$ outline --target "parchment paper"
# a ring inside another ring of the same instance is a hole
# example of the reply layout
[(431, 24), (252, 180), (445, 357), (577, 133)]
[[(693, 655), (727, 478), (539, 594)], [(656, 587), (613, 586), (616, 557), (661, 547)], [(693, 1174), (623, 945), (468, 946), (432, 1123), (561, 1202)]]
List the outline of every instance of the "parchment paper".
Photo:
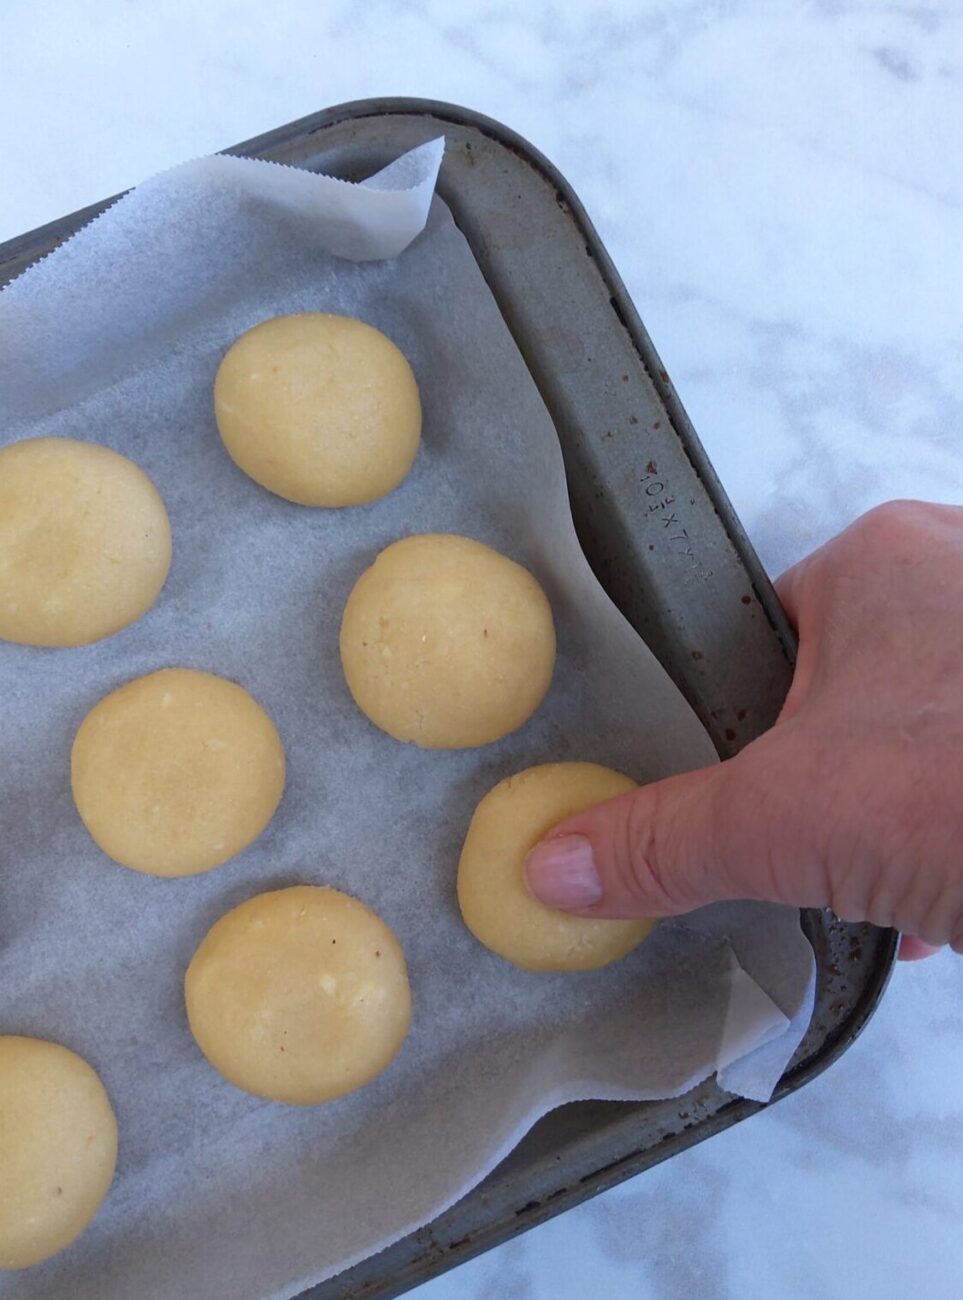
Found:
[[(0, 1031), (55, 1039), (78, 1051), (100, 1071), (117, 1110), (121, 1133), (118, 1178), (96, 1223), (57, 1260), (0, 1278), (3, 1297), (85, 1300), (288, 1297), (423, 1223), (464, 1193), (551, 1107), (573, 1099), (675, 1097), (718, 1068), (723, 1086), (766, 1099), (801, 1037), (811, 1012), (815, 965), (794, 911), (758, 905), (725, 905), (661, 927), (635, 955), (605, 971), (573, 975), (526, 975), (480, 947), (460, 923), (453, 889), (458, 852), (474, 804), (500, 778), (539, 761), (598, 760), (643, 781), (712, 761), (713, 749), (693, 714), (590, 574), (572, 530), (558, 442), (545, 408), (464, 240), (432, 190), (442, 144), (436, 141), (359, 187), (256, 161), (206, 158), (150, 180), (0, 295), (0, 442), (45, 434), (90, 439), (129, 455), (148, 471), (170, 509), (174, 566), (157, 606), (136, 625), (91, 648), (46, 651), (0, 643)], [(415, 1006), (412, 1032), (398, 1060), (367, 1089), (330, 1105), (300, 1110), (260, 1101), (227, 1086), (203, 1059), (186, 1028), (182, 973), (210, 923), (252, 893), (296, 882), (329, 883), (362, 897), (395, 929), (409, 960)], [(336, 642), (341, 610), (354, 580), (382, 546), (411, 531), (461, 531), (505, 551), (535, 572), (552, 601), (560, 641), (558, 666), (547, 702), (522, 731), (487, 749), (426, 753), (382, 735), (355, 710), (342, 679)], [(75, 729), (96, 701), (126, 680), (168, 664), (198, 667), (237, 679), (271, 712), (287, 748), (290, 785), (269, 830), (234, 862), (201, 877), (164, 882), (113, 865), (89, 840), (70, 801), (69, 753)], [(272, 314), (309, 309), (353, 313), (387, 332), (411, 359), (424, 398), (424, 444), (410, 478), (384, 502), (345, 511), (306, 510), (269, 495), (232, 466), (215, 433), (210, 390), (219, 359), (238, 333)]]

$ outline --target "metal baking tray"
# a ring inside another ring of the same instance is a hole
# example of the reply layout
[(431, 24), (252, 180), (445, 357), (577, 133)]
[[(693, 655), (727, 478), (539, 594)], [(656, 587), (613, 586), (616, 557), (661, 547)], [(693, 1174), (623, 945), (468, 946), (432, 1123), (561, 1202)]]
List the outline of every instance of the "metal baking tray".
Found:
[[(465, 108), (422, 100), (392, 98), (351, 103), (320, 112), (225, 151), (359, 180), (419, 143), (444, 133), (448, 144), (437, 187), (469, 244), (553, 418), (563, 450), (574, 519), (585, 553), (603, 586), (647, 642), (704, 723), (721, 757), (731, 756), (774, 722), (790, 684), (795, 647), (792, 630), (611, 261), (569, 184), (545, 158), (510, 129)], [(750, 1116), (762, 1106), (727, 1094), (709, 1080), (680, 1099), (642, 1103), (581, 1103), (564, 1106), (542, 1119), (487, 1179), (436, 1221), (305, 1294), (300, 1300), (386, 1300)], [(775, 1091), (775, 1101), (809, 1082), (851, 1045), (878, 1005), (896, 956), (895, 932), (840, 921), (823, 911), (806, 911), (802, 922), (817, 955), (818, 981), (813, 1023)], [(56, 247), (111, 203), (111, 198), (0, 246), (0, 286)]]

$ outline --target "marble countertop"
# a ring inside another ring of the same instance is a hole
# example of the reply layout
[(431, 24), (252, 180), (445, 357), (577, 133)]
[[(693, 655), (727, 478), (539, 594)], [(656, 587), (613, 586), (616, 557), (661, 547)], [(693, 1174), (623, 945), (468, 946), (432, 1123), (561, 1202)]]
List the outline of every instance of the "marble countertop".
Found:
[[(508, 123), (545, 152), (572, 181), (616, 263), (762, 559), (774, 575), (876, 502), (900, 495), (963, 503), (963, 170), (963, 5), (839, 0), (533, 1), (523, 6), (462, 0), (284, 0), (267, 8), (250, 0), (178, 0), (14, 3), (3, 10), (4, 77), (0, 81), (0, 240), (134, 184), (148, 174), (343, 100), (402, 93), (464, 103)], [(963, 960), (945, 955), (897, 971), (878, 1015), (843, 1059), (806, 1089), (742, 1125), (419, 1289), (419, 1300), (577, 1300), (598, 1296), (639, 1300), (770, 1300), (774, 1297), (896, 1297), (919, 1288), (935, 1300), (960, 1300), (963, 1284)]]

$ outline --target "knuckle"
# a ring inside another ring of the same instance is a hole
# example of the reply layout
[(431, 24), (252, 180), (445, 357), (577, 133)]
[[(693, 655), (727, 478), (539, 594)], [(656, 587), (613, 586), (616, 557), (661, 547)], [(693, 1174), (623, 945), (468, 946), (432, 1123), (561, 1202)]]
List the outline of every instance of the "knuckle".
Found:
[(878, 546), (903, 546), (931, 528), (931, 516), (932, 508), (925, 503), (914, 499), (895, 499), (883, 503), (869, 510), (859, 518), (854, 526), (860, 535)]
[(884, 785), (877, 765), (856, 747), (831, 769), (831, 779), (825, 783), (821, 810), (825, 836), (824, 847), (830, 903), (833, 911), (842, 919), (854, 921), (869, 920), (881, 925), (889, 924), (897, 904), (906, 905), (905, 890), (912, 885), (903, 872), (893, 870), (906, 843), (906, 825), (897, 804), (901, 802), (893, 789), (883, 798)]
[(951, 844), (949, 817), (933, 804), (932, 783), (924, 765), (919, 771), (897, 747), (879, 744), (870, 752), (860, 748), (837, 776), (839, 814), (836, 834), (830, 850), (834, 860), (833, 908), (843, 919), (866, 919), (878, 925), (893, 925), (932, 941), (945, 941), (951, 928), (950, 919), (959, 903)]
[(629, 801), (623, 825), (624, 831), (617, 853), (617, 866), (622, 884), (627, 893), (642, 900), (654, 909), (670, 914), (682, 909), (669, 868), (669, 850), (664, 812), (664, 797), (656, 784), (635, 794)]

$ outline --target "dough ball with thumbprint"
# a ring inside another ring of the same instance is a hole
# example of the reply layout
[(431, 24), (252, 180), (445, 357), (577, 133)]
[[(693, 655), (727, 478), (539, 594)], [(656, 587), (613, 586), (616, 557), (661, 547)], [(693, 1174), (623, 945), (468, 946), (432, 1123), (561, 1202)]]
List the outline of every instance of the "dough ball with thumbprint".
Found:
[(481, 943), (513, 964), (531, 971), (573, 971), (603, 967), (624, 957), (648, 936), (655, 921), (595, 919), (571, 915), (544, 905), (532, 896), (524, 879), (523, 864), (528, 853), (556, 824), (584, 809), (636, 788), (632, 779), (594, 763), (568, 762), (535, 766), (500, 782), (479, 803), (471, 820), (459, 862), (457, 882), (458, 901), (465, 924)]

